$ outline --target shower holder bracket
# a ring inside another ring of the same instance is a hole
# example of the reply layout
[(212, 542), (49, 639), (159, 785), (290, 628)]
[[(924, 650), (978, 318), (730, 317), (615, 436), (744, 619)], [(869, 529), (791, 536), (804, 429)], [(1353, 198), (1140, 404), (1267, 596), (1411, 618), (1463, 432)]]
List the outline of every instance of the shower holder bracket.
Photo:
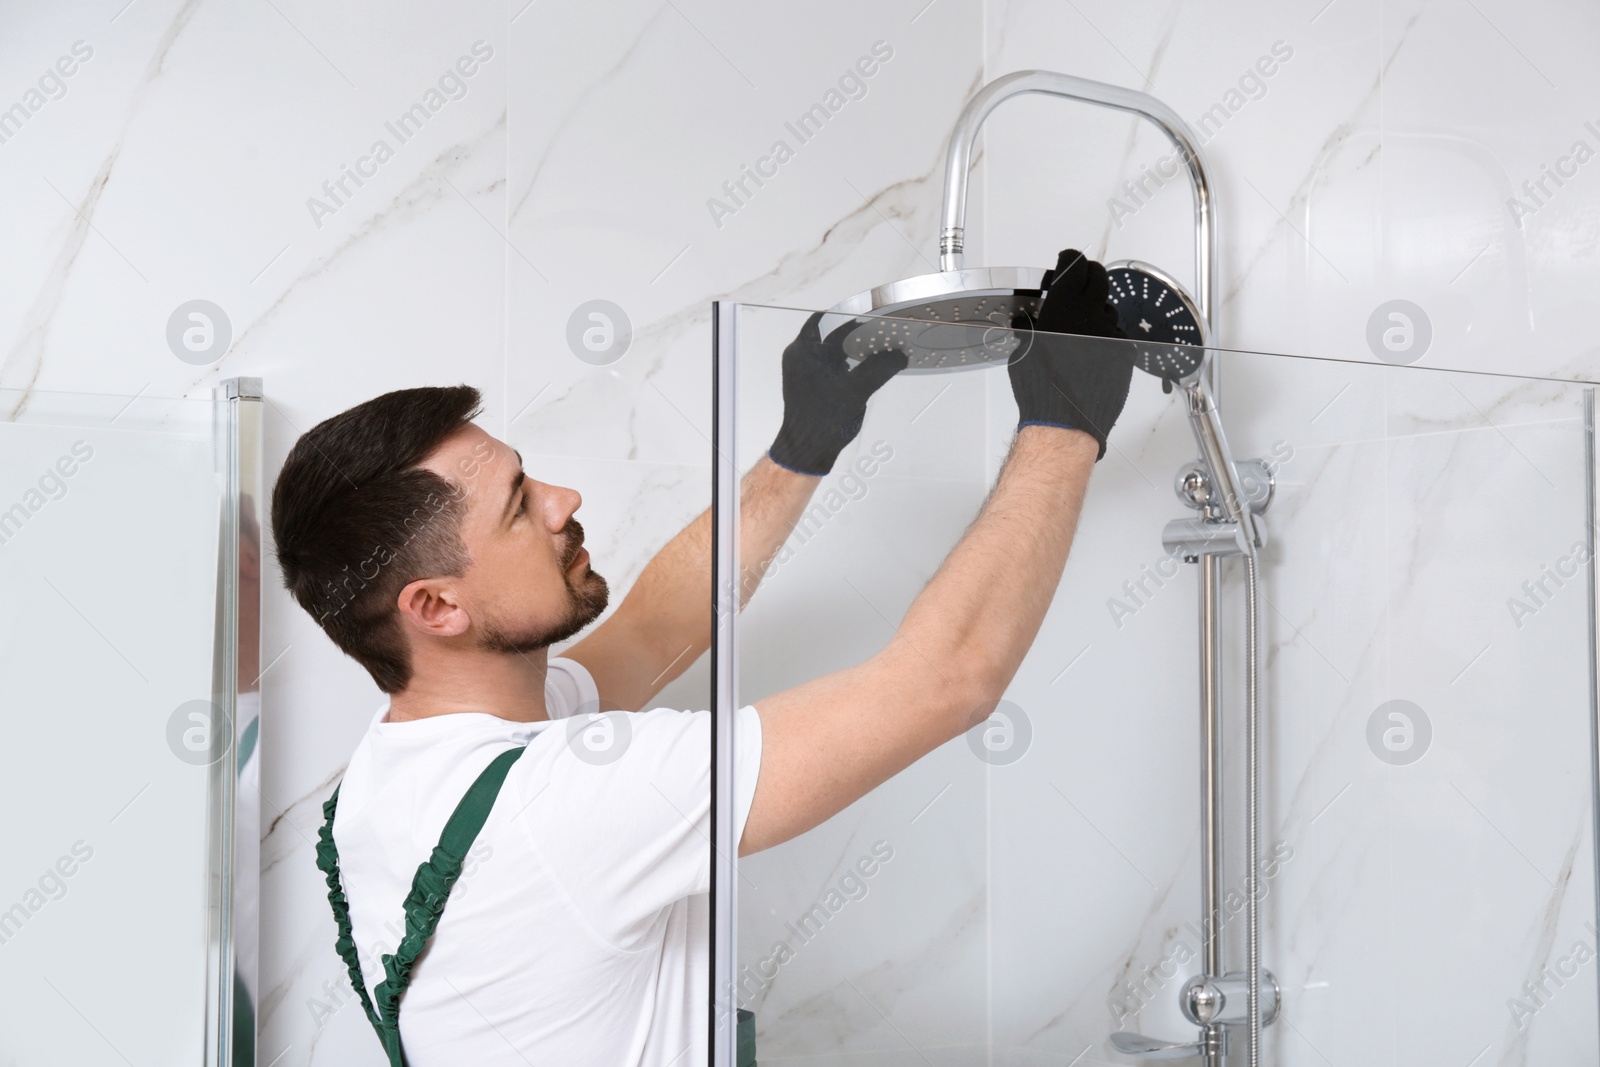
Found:
[[(1187, 563), (1195, 563), (1205, 556), (1230, 557), (1250, 554), (1246, 536), (1237, 523), (1228, 520), (1229, 508), (1220, 495), (1205, 460), (1194, 460), (1180, 468), (1174, 479), (1174, 491), (1183, 504), (1201, 513), (1199, 517), (1171, 520), (1163, 530), (1163, 546), (1169, 553)], [(1233, 462), (1235, 479), (1253, 521), (1258, 548), (1265, 546), (1267, 530), (1261, 515), (1269, 506), (1275, 492), (1275, 480), (1267, 463), (1259, 458)]]
[[(1248, 978), (1245, 972), (1232, 972), (1219, 977), (1195, 976), (1186, 983), (1180, 994), (1180, 1008), (1187, 1019), (1198, 1025), (1245, 1025), (1248, 1021)], [(1272, 972), (1262, 969), (1260, 1012), (1262, 1027), (1273, 1025), (1278, 1016), (1280, 1005), (1280, 988)]]
[[(1218, 1061), (1228, 1053), (1228, 1027), (1248, 1025), (1248, 977), (1241, 971), (1215, 977), (1198, 975), (1188, 981), (1180, 994), (1180, 1006), (1185, 1018), (1203, 1028), (1196, 1041), (1169, 1041), (1123, 1031), (1111, 1034), (1110, 1043), (1114, 1050), (1125, 1056), (1152, 1061), (1191, 1059), (1207, 1054)], [(1264, 1027), (1274, 1024), (1280, 1009), (1280, 987), (1272, 973), (1263, 969), (1261, 973), (1260, 1024)]]
[[(1251, 554), (1247, 535), (1236, 522), (1199, 518), (1183, 518), (1169, 521), (1163, 529), (1162, 544), (1169, 555), (1186, 563), (1198, 563), (1201, 558), (1208, 556), (1223, 557), (1239, 557)], [(1263, 548), (1267, 543), (1267, 526), (1260, 516), (1255, 517), (1255, 529), (1258, 540), (1257, 548)]]

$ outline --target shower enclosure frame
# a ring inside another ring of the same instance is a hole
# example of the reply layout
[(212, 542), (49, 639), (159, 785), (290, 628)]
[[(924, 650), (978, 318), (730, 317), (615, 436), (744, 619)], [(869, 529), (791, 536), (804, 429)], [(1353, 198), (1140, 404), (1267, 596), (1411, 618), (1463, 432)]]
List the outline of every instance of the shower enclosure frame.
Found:
[(734, 836), (734, 719), (738, 706), (738, 581), (739, 507), (739, 474), (735, 457), (737, 401), (736, 375), (738, 303), (712, 301), (712, 409), (713, 431), (712, 542), (713, 636), (710, 649), (710, 701), (713, 720), (710, 822), (712, 853), (709, 947), (712, 987), (708, 1010), (711, 1067), (737, 1067), (737, 840)]
[[(207, 779), (207, 862), (205, 1067), (255, 1067), (258, 1017), (253, 1004), (241, 1011), (237, 993), (254, 990), (259, 1000), (258, 973), (244, 974), (259, 961), (259, 825), (246, 825), (238, 803), (238, 782), (249, 761), (260, 761), (259, 718), (250, 723), (239, 722), (240, 696), (259, 686), (261, 529), (265, 513), (263, 469), (263, 382), (259, 377), (238, 377), (221, 381), (213, 389), (213, 449), (222, 490), (219, 519), (211, 702), (214, 716)], [(249, 939), (248, 962), (241, 961), (237, 949), (241, 936)], [(255, 663), (256, 677), (243, 677), (242, 665)], [(244, 927), (240, 915), (255, 917), (254, 925)]]
[[(1591, 776), (1590, 816), (1595, 922), (1600, 927), (1600, 559), (1596, 558), (1600, 550), (1600, 410), (1597, 406), (1597, 389), (1592, 386), (1584, 389), (1583, 406), (1585, 494), (1585, 543), (1588, 557), (1585, 570), (1586, 592), (1586, 618), (1588, 629), (1588, 682)], [(1597, 982), (1597, 1011), (1600, 1011), (1600, 982)]]

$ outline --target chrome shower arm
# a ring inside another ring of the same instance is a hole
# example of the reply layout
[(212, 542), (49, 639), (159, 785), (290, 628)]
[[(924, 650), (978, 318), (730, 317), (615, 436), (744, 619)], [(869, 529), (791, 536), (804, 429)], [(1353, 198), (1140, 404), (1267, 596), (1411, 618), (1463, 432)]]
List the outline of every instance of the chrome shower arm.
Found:
[[(1147, 93), (1052, 71), (1026, 70), (999, 77), (979, 90), (965, 106), (954, 127), (947, 148), (940, 256), (941, 271), (961, 270), (963, 263), (968, 176), (974, 142), (983, 122), (1000, 103), (1020, 95), (1038, 93), (1077, 100), (1139, 115), (1150, 120), (1168, 137), (1184, 161), (1190, 177), (1193, 196), (1195, 236), (1195, 302), (1208, 337), (1214, 334), (1212, 288), (1214, 270), (1216, 218), (1207, 164), (1190, 128), (1172, 108)], [(1229, 520), (1239, 524), (1244, 554), (1253, 555), (1263, 541), (1240, 484), (1217, 412), (1213, 389), (1212, 354), (1208, 352), (1203, 368), (1188, 382), (1189, 415), (1200, 451), (1221, 491)]]
[(963, 262), (968, 177), (974, 141), (983, 122), (999, 103), (1018, 95), (1038, 93), (1074, 99), (1143, 116), (1157, 125), (1177, 148), (1189, 171), (1194, 199), (1195, 235), (1195, 294), (1199, 312), (1210, 333), (1213, 310), (1212, 289), (1215, 249), (1215, 214), (1207, 168), (1199, 146), (1187, 124), (1168, 105), (1143, 92), (1051, 71), (1027, 70), (1004, 75), (985, 86), (967, 103), (956, 123), (947, 148), (940, 256), (941, 271), (960, 270)]

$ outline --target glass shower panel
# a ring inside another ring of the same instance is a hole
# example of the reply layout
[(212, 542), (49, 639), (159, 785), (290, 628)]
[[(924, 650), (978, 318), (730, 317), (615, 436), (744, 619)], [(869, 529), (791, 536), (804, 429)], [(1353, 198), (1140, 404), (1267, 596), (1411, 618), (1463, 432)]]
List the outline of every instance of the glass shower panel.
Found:
[[(988, 1048), (983, 976), (988, 966), (985, 764), (960, 740), (940, 749), (824, 825), (778, 848), (739, 861), (739, 1004), (756, 1012), (762, 1059), (825, 1057), (906, 1048), (897, 1028), (962, 1059)], [(900, 376), (874, 396), (860, 433), (826, 476), (739, 621), (739, 701), (747, 703), (865, 659), (893, 639), (900, 618), (978, 508), (987, 490), (984, 432), (985, 371), (962, 375)], [(782, 353), (809, 318), (806, 311), (740, 306), (738, 318), (736, 465), (745, 471), (765, 453), (782, 418)]]
[[(1266, 1065), (1600, 1062), (1595, 950), (1588, 478), (1583, 384), (1258, 353), (1218, 352), (1222, 418), (1236, 460), (1261, 459), (1274, 482), (1262, 562), (1260, 907), (1262, 964), (1282, 989), (1282, 1012), (1262, 1038)], [(760, 1059), (812, 1065), (1130, 1063), (1108, 1043), (1116, 1030), (1190, 1043), (1199, 1031), (1178, 1009), (1183, 985), (1202, 970), (1198, 569), (1163, 545), (1164, 524), (1196, 515), (1174, 493), (1175, 474), (1197, 454), (1182, 395), (1136, 372), (1128, 405), (1094, 474), (1070, 560), (1039, 635), (991, 722), (942, 747), (813, 832), (736, 864), (738, 1004), (755, 1012)], [(864, 424), (735, 626), (739, 704), (868, 658), (892, 639), (901, 616), (985, 500), (1017, 417), (1006, 372), (996, 366), (957, 373), (901, 374), (873, 398)], [(1229, 971), (1245, 970), (1243, 562), (1220, 560), (1224, 827), (1218, 929)], [(810, 313), (740, 304), (734, 317), (735, 408), (719, 411), (718, 440), (742, 472), (762, 455), (781, 419), (781, 354)], [(1244, 1034), (1232, 1033), (1229, 1063), (1243, 1063)], [(983, 345), (1009, 344), (1010, 331), (986, 328)]]
[(1600, 1062), (1596, 1001), (1592, 649), (1586, 578), (1593, 537), (1586, 493), (1585, 387), (1572, 383), (1366, 364), (1340, 364), (1230, 353), (1223, 366), (1245, 454), (1280, 454), (1275, 551), (1268, 556), (1267, 824), (1286, 855), (1265, 910), (1275, 966), (1285, 994), (1285, 1026), (1270, 1030), (1270, 1062), (1580, 1064)]
[(4, 679), (6, 743), (0, 747), (0, 809), (6, 813), (4, 859), (0, 861), (0, 1062), (11, 1064), (202, 1063), (206, 1030), (207, 796), (221, 481), (214, 456), (211, 401), (7, 392), (0, 399), (0, 583), (8, 610), (0, 614), (0, 678)]
[[(1276, 481), (1263, 560), (1261, 913), (1263, 965), (1282, 987), (1282, 1016), (1264, 1032), (1264, 1064), (1593, 1063), (1597, 1061), (1589, 643), (1585, 570), (1589, 549), (1582, 385), (1362, 363), (1221, 352), (1222, 413), (1236, 457), (1264, 459)], [(1197, 1030), (1179, 1013), (1180, 994), (1201, 956), (1195, 567), (1173, 560), (1138, 502), (1150, 497), (1166, 519), (1186, 513), (1171, 491), (1173, 473), (1194, 454), (1181, 409), (1136, 376), (1117, 455), (1101, 465), (1052, 617), (1081, 620), (1086, 651), (1071, 672), (1080, 708), (1046, 720), (1022, 773), (991, 778), (991, 889), (996, 1063), (1032, 1064), (1047, 1056), (1127, 1063), (1104, 1044), (1112, 1029), (1189, 1042)], [(1223, 561), (1225, 894), (1218, 922), (1230, 970), (1244, 970), (1243, 591), (1239, 561)], [(1008, 695), (1029, 708), (1049, 699), (1048, 650), (1036, 644)]]

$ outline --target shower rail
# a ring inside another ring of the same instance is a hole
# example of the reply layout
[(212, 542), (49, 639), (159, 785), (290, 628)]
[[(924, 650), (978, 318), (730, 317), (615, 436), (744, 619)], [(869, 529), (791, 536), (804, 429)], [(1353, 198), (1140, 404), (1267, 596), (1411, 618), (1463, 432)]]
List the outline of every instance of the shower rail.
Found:
[[(1225, 977), (1224, 953), (1216, 917), (1221, 911), (1221, 703), (1218, 584), (1219, 555), (1243, 555), (1247, 569), (1246, 638), (1246, 805), (1247, 869), (1248, 1055), (1249, 1067), (1258, 1067), (1262, 1019), (1260, 1002), (1259, 923), (1255, 885), (1260, 814), (1258, 693), (1259, 553), (1266, 536), (1229, 449), (1215, 399), (1217, 373), (1212, 351), (1208, 349), (1198, 369), (1184, 383), (1190, 424), (1213, 487), (1219, 489), (1222, 507), (1206, 506), (1205, 521), (1212, 528), (1192, 557), (1200, 566), (1201, 605), (1200, 652), (1202, 764), (1201, 773), (1203, 951), (1202, 964), (1207, 980)], [(1017, 96), (1036, 93), (1077, 100), (1142, 116), (1158, 126), (1184, 159), (1193, 191), (1196, 305), (1208, 339), (1214, 335), (1215, 205), (1204, 155), (1186, 123), (1167, 105), (1146, 93), (1052, 71), (1026, 70), (1004, 75), (980, 89), (961, 111), (947, 146), (940, 255), (940, 271), (959, 271), (963, 268), (968, 174), (975, 140), (982, 124), (998, 105)], [(1199, 1042), (1191, 1046), (1126, 1035), (1124, 1052), (1164, 1058), (1189, 1047), (1204, 1056), (1208, 1067), (1221, 1067), (1226, 1043), (1220, 1022), (1206, 1022)], [(1232, 527), (1234, 550), (1216, 543), (1224, 520)]]

